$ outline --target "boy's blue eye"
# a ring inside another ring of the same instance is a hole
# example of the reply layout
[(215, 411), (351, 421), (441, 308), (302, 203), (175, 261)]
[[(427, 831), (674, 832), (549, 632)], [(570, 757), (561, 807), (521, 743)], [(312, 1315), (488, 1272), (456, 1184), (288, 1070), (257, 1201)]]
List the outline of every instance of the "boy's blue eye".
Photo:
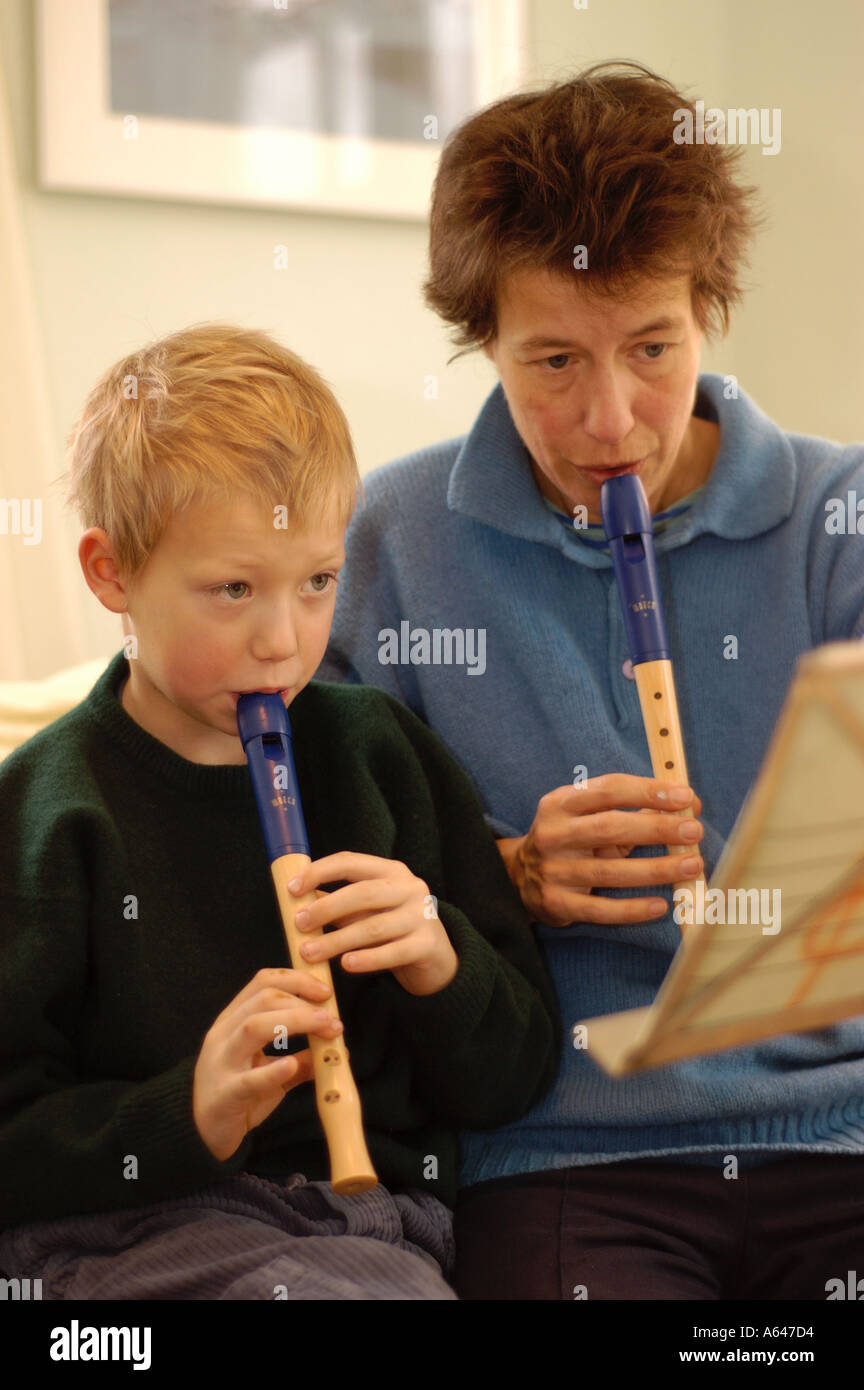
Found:
[(208, 589), (208, 595), (217, 599), (223, 599), (228, 600), (226, 606), (234, 605), (247, 596), (244, 594), (232, 594), (231, 590), (244, 589), (248, 590), (249, 586), (245, 581), (229, 581)]
[[(230, 602), (244, 598), (247, 594), (231, 594), (232, 590), (242, 589), (248, 591), (250, 586), (244, 581), (227, 581), (210, 590), (211, 594), (218, 597), (225, 596)], [(313, 586), (312, 593), (321, 594), (327, 592), (331, 582), (335, 585), (338, 581), (337, 574), (330, 572), (320, 572), (310, 577), (306, 582)]]
[(213, 592), (217, 594), (222, 594), (232, 589), (241, 588), (248, 589), (248, 585), (243, 581), (230, 581), (218, 586)]

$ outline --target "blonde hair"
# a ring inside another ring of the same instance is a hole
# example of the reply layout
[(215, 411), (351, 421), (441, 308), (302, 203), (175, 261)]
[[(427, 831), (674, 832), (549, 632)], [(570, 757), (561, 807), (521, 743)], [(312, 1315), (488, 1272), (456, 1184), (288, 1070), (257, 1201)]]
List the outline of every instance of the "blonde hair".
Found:
[(230, 501), (242, 494), (267, 509), (284, 504), (290, 525), (310, 526), (334, 516), (347, 526), (362, 487), (347, 421), (331, 390), (316, 370), (264, 333), (215, 322), (193, 326), (160, 339), (127, 356), (106, 371), (91, 392), (67, 442), (66, 505), (75, 507), (85, 527), (101, 527), (109, 535), (121, 575), (129, 582), (144, 565), (176, 512), (193, 502)]

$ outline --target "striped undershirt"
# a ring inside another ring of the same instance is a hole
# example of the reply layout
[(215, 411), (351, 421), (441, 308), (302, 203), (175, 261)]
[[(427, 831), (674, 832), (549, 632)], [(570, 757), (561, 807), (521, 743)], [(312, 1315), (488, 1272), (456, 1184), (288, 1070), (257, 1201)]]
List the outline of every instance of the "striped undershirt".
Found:
[[(588, 546), (594, 549), (605, 550), (608, 546), (602, 525), (589, 525), (582, 527), (573, 527), (573, 517), (561, 512), (549, 498), (543, 497), (544, 504), (557, 516), (559, 520)], [(686, 513), (703, 490), (703, 485), (675, 503), (673, 507), (653, 516), (653, 535), (658, 535), (681, 524), (679, 519)]]

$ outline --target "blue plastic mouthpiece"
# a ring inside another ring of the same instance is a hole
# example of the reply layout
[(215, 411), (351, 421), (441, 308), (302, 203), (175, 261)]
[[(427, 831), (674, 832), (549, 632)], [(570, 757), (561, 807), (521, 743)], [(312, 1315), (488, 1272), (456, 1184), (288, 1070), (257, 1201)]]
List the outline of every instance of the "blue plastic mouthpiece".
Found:
[(247, 758), (270, 863), (285, 854), (296, 853), (310, 855), (307, 833), (301, 805), (293, 756), (291, 726), (281, 695), (254, 693), (240, 696), (237, 705), (238, 730)]
[(601, 509), (603, 525), (613, 561), (631, 657), (633, 665), (656, 660), (671, 659), (661, 602), (654, 552), (652, 520), (643, 484), (638, 476), (631, 474), (608, 478), (601, 486)]

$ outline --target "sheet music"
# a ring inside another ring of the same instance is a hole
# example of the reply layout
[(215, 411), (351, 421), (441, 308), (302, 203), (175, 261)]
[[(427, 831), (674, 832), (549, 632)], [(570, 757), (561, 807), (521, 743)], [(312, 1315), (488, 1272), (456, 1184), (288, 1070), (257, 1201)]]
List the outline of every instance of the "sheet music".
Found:
[(689, 927), (652, 1006), (583, 1021), (589, 1053), (611, 1074), (620, 1075), (780, 1034), (818, 1028), (864, 1011), (864, 643), (831, 643), (801, 656), (760, 774), (746, 799), (705, 893), (704, 921)]

